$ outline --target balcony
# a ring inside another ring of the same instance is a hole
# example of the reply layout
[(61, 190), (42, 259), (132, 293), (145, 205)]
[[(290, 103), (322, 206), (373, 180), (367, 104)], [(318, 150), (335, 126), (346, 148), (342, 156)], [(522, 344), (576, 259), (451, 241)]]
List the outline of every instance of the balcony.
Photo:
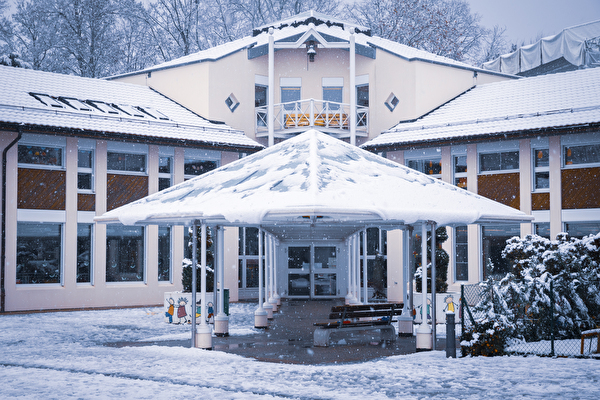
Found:
[[(340, 138), (350, 138), (350, 104), (311, 99), (307, 99), (293, 102), (274, 104), (274, 136), (280, 138), (287, 138), (310, 128), (314, 128)], [(255, 107), (256, 122), (255, 131), (257, 137), (268, 137), (268, 123), (267, 114), (268, 106)], [(368, 137), (368, 107), (356, 107), (356, 136)]]

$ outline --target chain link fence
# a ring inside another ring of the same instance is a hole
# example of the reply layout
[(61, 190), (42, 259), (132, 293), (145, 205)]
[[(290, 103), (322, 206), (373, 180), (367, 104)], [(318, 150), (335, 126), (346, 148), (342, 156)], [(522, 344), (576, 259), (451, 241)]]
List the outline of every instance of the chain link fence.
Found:
[[(500, 313), (506, 316), (514, 331), (513, 335), (508, 341), (506, 352), (510, 354), (569, 357), (600, 358), (600, 316), (594, 314), (590, 319), (584, 320), (574, 318), (566, 319), (564, 313), (557, 312), (563, 307), (553, 287), (553, 282), (547, 287), (539, 287), (537, 292), (548, 296), (541, 302), (512, 302), (505, 299), (498, 299), (499, 293), (493, 289), (494, 285), (488, 284), (461, 285), (461, 300), (460, 315), (461, 333), (476, 329), (478, 324), (482, 324), (488, 316), (488, 312), (483, 304), (495, 304), (501, 303), (509, 308), (493, 307), (495, 313)], [(592, 283), (600, 286), (600, 281)]]

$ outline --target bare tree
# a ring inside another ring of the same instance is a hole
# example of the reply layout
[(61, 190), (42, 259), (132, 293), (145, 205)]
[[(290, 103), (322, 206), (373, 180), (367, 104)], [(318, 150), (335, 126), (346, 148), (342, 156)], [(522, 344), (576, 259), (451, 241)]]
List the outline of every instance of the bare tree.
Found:
[(508, 48), (505, 36), (506, 27), (502, 27), (496, 24), (492, 29), (488, 31), (486, 36), (484, 40), (484, 44), (483, 51), (477, 65), (481, 65), (486, 62), (493, 60), (499, 57), (499, 56), (508, 52)]
[(362, 0), (346, 7), (347, 18), (355, 20), (359, 24), (369, 27), (374, 35), (382, 37), (436, 54), (458, 60), (467, 60), (477, 54), (485, 29), (479, 25), (480, 15), (471, 13), (468, 3), (464, 0)]

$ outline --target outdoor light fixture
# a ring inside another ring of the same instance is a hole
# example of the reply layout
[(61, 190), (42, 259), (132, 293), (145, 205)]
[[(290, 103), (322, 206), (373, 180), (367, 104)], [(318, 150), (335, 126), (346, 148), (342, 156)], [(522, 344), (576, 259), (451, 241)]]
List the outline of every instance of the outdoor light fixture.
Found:
[(310, 41), (307, 46), (307, 53), (310, 62), (314, 62), (314, 58), (316, 54), (316, 45), (314, 41)]

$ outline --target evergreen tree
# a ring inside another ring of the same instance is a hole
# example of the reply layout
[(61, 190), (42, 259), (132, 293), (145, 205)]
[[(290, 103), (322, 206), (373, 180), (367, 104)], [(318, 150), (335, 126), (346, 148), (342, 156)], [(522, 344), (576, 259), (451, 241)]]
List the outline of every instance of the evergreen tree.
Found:
[[(186, 256), (183, 261), (182, 282), (184, 292), (192, 292), (192, 265), (193, 243), (193, 227), (188, 228), (188, 238)], [(206, 246), (207, 250), (206, 261), (207, 266), (206, 271), (206, 288), (207, 292), (212, 292), (214, 285), (214, 253), (212, 236), (210, 228), (206, 228)], [(197, 276), (196, 289), (199, 294), (201, 290), (201, 244), (202, 242), (201, 227), (197, 225), (197, 252), (196, 256), (197, 260), (196, 266)]]

